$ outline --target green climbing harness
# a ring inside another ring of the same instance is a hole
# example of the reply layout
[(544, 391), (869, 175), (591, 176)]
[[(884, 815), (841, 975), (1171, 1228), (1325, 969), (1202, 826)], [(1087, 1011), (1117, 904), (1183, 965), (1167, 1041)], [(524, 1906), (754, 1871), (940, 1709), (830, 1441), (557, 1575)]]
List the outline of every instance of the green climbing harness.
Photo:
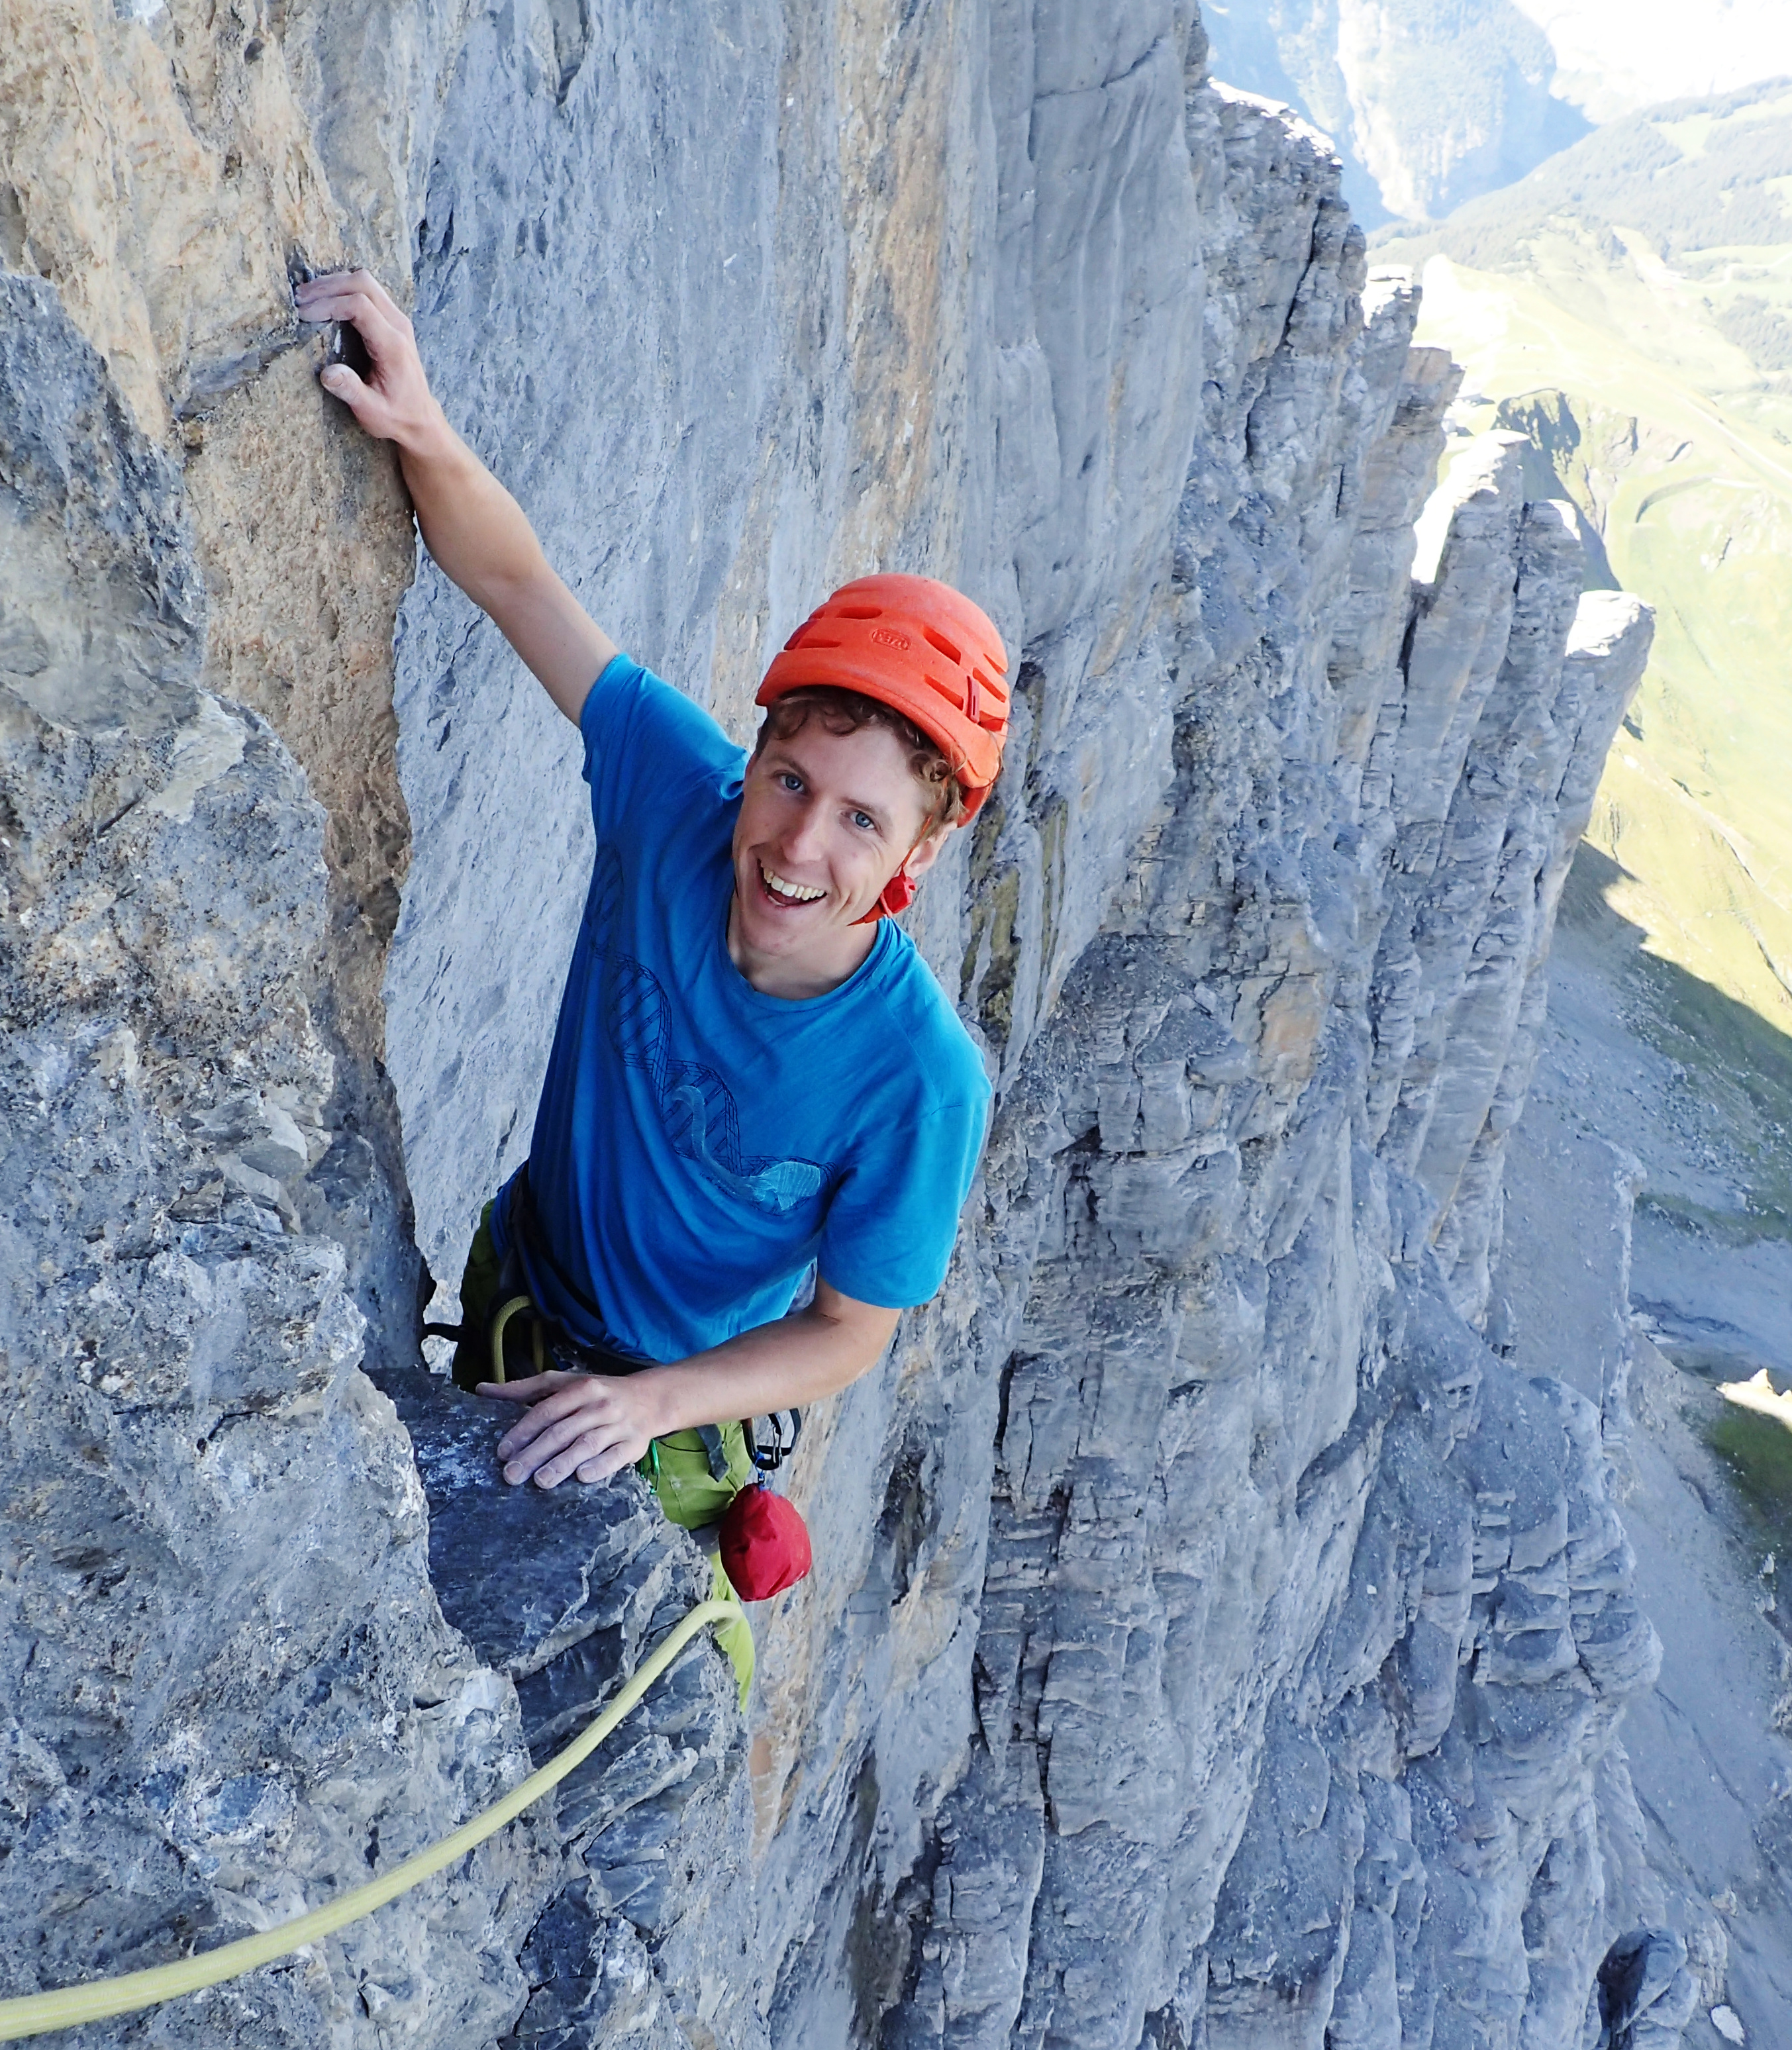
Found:
[[(738, 1619), (716, 1631), (716, 1641), (734, 1664), (744, 1708), (754, 1668), (755, 1654), (750, 1627), (709, 1537), (738, 1495), (758, 1477), (742, 1423), (730, 1421), (669, 1434), (653, 1441), (637, 1468), (653, 1488), (668, 1519), (692, 1533), (711, 1554), (712, 1586), (716, 1598), (736, 1602)], [(462, 1282), (462, 1319), (451, 1371), (455, 1384), (471, 1391), (482, 1382), (497, 1382), (550, 1370), (557, 1364), (550, 1350), (551, 1327), (505, 1269), (491, 1232), (492, 1202), (486, 1203), (469, 1253)], [(604, 1355), (602, 1366), (615, 1371), (629, 1371), (633, 1362)]]

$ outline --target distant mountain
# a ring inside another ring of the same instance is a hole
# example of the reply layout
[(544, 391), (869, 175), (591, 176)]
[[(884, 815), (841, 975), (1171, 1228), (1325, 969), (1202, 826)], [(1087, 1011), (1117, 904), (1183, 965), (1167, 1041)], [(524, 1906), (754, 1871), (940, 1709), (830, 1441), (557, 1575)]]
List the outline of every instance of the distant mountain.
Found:
[(1626, 279), (1646, 279), (1648, 353), (1664, 354), (1707, 388), (1745, 393), (1781, 388), (1792, 369), (1792, 279), (1785, 255), (1792, 242), (1792, 77), (1705, 100), (1680, 100), (1613, 122), (1510, 188), (1475, 200), (1426, 233), (1397, 231), (1401, 261), (1422, 261), (1436, 253), (1486, 271), (1547, 278), (1584, 314), (1593, 314)]
[(1479, 199), (1425, 233), (1377, 236), (1375, 255), (1421, 270), (1426, 296), (1420, 337), (1447, 346), (1467, 368), (1461, 428), (1502, 427), (1526, 438), (1532, 488), (1552, 489), (1576, 505), (1589, 545), (1588, 583), (1622, 585), (1656, 606), (1659, 625), (1650, 671), (1609, 763), (1589, 838), (1620, 865), (1611, 901), (1648, 933), (1650, 948), (1792, 1033), (1792, 80), (1704, 100), (1680, 102), (1615, 121), (1507, 190)]
[(1792, 69), (1792, 5), (1786, 0), (1206, 0), (1202, 10), (1213, 49), (1213, 74), (1237, 86), (1286, 100), (1335, 139), (1345, 162), (1346, 195), (1365, 224), (1439, 219), (1469, 199), (1511, 184), (1599, 123), (1680, 94), (1716, 95)]

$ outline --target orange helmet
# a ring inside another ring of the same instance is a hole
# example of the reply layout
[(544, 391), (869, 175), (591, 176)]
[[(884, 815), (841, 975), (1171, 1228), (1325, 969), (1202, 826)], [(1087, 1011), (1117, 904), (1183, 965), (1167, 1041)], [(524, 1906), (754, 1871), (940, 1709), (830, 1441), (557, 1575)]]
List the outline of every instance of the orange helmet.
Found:
[(831, 686), (858, 692), (901, 713), (938, 744), (964, 793), (965, 819), (975, 814), (995, 780), (1008, 723), (1007, 663), (1000, 636), (981, 609), (953, 589), (934, 579), (890, 572), (857, 579), (839, 589), (809, 616), (770, 664), (755, 700), (767, 707), (789, 692), (804, 687)]

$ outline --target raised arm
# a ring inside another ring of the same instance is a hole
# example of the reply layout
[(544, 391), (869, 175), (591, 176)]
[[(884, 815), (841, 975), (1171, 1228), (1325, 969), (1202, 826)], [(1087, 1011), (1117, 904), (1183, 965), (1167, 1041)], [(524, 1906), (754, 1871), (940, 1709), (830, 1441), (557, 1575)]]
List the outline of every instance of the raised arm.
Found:
[(369, 366), (364, 378), (345, 364), (332, 364), (320, 374), (325, 388), (349, 407), (367, 433), (395, 444), (426, 544), (436, 563), (492, 618), (564, 715), (577, 723), (588, 688), (617, 650), (550, 566), (520, 507), (452, 429), (429, 388), (410, 322), (370, 273), (360, 271), (320, 276), (297, 287), (296, 301), (302, 320), (352, 324), (365, 345)]

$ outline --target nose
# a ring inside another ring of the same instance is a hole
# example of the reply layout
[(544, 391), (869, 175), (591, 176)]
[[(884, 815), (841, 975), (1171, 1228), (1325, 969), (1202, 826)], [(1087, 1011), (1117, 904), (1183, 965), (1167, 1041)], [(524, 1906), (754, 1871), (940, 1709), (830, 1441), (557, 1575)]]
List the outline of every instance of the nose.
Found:
[(821, 860), (825, 852), (824, 825), (818, 806), (811, 802), (797, 807), (797, 815), (788, 820), (780, 839), (781, 852), (793, 867)]

